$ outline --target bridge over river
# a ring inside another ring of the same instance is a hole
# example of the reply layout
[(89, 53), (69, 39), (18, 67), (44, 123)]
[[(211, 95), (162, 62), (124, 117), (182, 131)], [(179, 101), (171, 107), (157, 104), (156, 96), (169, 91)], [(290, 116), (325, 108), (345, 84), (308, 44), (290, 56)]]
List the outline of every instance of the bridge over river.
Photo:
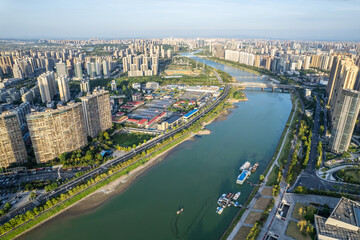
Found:
[(270, 89), (273, 91), (275, 91), (275, 89), (279, 89), (283, 91), (286, 90), (293, 90), (295, 87), (291, 85), (281, 84), (270, 83), (258, 82), (240, 82), (238, 83), (229, 83), (233, 86), (241, 87), (247, 89), (260, 89), (263, 91), (266, 89)]

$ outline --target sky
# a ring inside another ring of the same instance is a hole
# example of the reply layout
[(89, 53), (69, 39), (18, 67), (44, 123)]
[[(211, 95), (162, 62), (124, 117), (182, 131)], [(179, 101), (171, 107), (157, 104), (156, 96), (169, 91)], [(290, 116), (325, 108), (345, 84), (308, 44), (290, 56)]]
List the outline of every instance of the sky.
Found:
[(0, 39), (77, 39), (100, 38), (147, 38), (180, 37), (188, 38), (205, 37), (252, 38), (301, 40), (360, 41), (360, 0), (126, 0), (0, 0)]

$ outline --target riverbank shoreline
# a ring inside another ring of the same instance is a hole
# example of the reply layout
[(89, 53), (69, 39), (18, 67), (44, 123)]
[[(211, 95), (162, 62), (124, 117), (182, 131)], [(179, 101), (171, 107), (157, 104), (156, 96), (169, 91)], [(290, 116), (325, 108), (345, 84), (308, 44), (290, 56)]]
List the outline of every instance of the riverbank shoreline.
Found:
[[(158, 163), (162, 161), (169, 152), (184, 142), (190, 140), (195, 136), (190, 135), (189, 136), (177, 144), (162, 153), (151, 159), (144, 164), (138, 167), (131, 171), (126, 175), (124, 175), (104, 186), (83, 198), (75, 203), (53, 215), (45, 220), (39, 223), (31, 228), (16, 236), (14, 239), (18, 239), (35, 229), (49, 222), (60, 215), (72, 210), (77, 207), (81, 206), (80, 207), (80, 209), (76, 209), (73, 213), (69, 213), (68, 217), (83, 215), (92, 211), (99, 207), (105, 203), (113, 197), (123, 192), (141, 175), (154, 166)], [(82, 206), (79, 205), (84, 205), (89, 199), (92, 200), (88, 202), (87, 206)]]
[(195, 133), (191, 134), (187, 137), (175, 145), (158, 155), (152, 158), (148, 161), (142, 165), (134, 169), (127, 174), (122, 176), (118, 178), (106, 185), (102, 187), (71, 205), (65, 208), (41, 222), (21, 233), (13, 239), (20, 239), (25, 235), (33, 230), (51, 222), (56, 219), (55, 218), (65, 214), (66, 215), (61, 217), (71, 218), (89, 213), (95, 210), (100, 207), (108, 201), (113, 197), (123, 193), (129, 187), (137, 180), (137, 178), (146, 173), (146, 172), (166, 158), (167, 153), (168, 154), (176, 147), (187, 141), (194, 139), (194, 136), (208, 135), (212, 132), (204, 127), (208, 125), (215, 121), (221, 120), (225, 120), (227, 115), (231, 113), (228, 108), (224, 108), (216, 117), (212, 119), (207, 122), (202, 123), (202, 128)]

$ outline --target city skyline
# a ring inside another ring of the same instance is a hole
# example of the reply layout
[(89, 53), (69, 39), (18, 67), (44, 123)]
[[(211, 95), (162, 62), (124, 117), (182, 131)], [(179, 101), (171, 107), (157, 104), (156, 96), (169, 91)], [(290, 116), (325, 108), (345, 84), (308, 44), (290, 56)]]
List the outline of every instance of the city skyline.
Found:
[(281, 39), (296, 40), (360, 41), (360, 26), (356, 23), (360, 22), (360, 2), (349, 0), (342, 1), (324, 0), (311, 1), (307, 0), (295, 3), (285, 3), (279, 0), (270, 2), (262, 0), (250, 1), (216, 1), (218, 0), (192, 2), (188, 0), (182, 1), (148, 1), (116, 2), (112, 0), (107, 0), (98, 5), (94, 1), (60, 2), (50, 2), (39, 0), (30, 2), (22, 1), (2, 1), (0, 11), (0, 26), (1, 30), (0, 39), (28, 39), (51, 38), (59, 39), (70, 38), (82, 39), (91, 38), (123, 38), (166, 37), (225, 37)]

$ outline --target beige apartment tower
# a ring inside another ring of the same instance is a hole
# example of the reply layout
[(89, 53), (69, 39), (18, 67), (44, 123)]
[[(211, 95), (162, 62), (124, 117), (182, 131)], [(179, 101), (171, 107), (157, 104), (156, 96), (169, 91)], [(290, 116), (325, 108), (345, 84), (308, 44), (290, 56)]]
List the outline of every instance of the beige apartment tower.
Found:
[(61, 101), (66, 102), (70, 101), (71, 98), (70, 93), (69, 85), (67, 77), (61, 76), (57, 78), (58, 86)]
[(101, 89), (93, 92), (92, 94), (85, 97), (81, 98), (82, 102), (82, 106), (85, 120), (85, 123), (87, 131), (87, 135), (94, 138), (101, 132), (111, 128), (112, 125), (111, 110), (109, 92)]
[(330, 113), (333, 121), (334, 119), (334, 110), (336, 109), (336, 105), (339, 101), (339, 98), (343, 89), (347, 89), (354, 90), (357, 74), (359, 69), (350, 58), (342, 58), (338, 56), (334, 58), (334, 59), (330, 74), (328, 86), (327, 85), (328, 102), (327, 102), (330, 107)]
[(87, 138), (83, 112), (81, 103), (74, 103), (70, 102), (67, 106), (61, 107), (55, 110), (49, 110), (44, 112), (34, 113), (27, 116), (27, 119), (30, 135), (34, 150), (36, 159), (38, 163), (43, 163), (52, 160), (65, 152), (69, 152), (78, 149), (87, 144)]
[(16, 163), (23, 163), (26, 161), (27, 157), (26, 147), (25, 146), (20, 128), (20, 124), (17, 116), (15, 113), (7, 112), (3, 112), (0, 116), (0, 167), (7, 167), (11, 165), (9, 164)]

